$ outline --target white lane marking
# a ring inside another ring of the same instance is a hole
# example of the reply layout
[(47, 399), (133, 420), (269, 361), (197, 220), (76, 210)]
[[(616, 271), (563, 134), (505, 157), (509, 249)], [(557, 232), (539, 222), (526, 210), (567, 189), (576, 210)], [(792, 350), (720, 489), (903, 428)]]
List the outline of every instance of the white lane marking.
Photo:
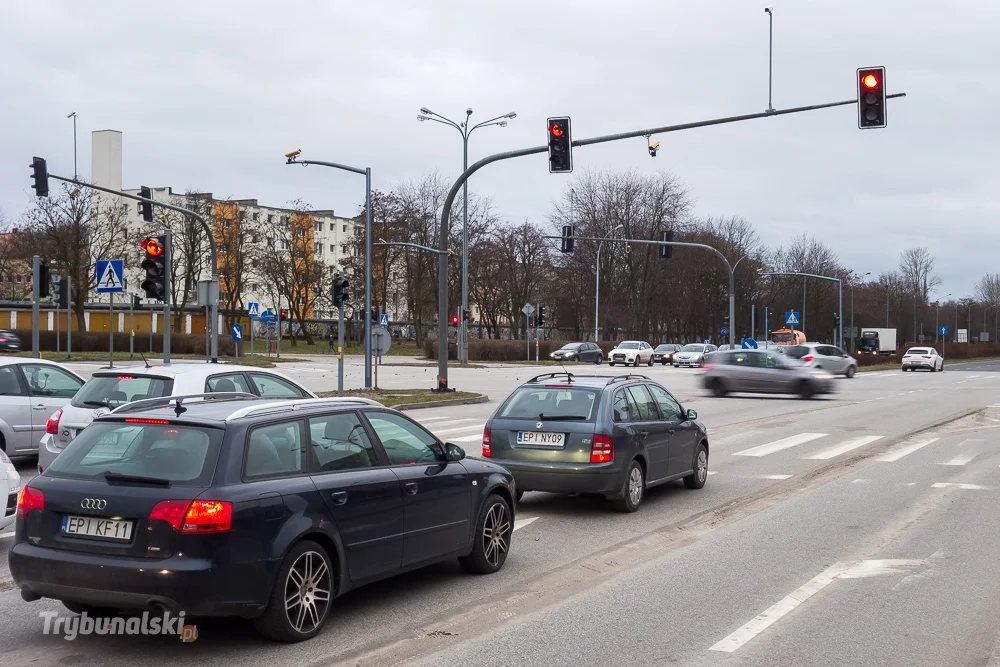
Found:
[(759, 457), (767, 455), (805, 443), (828, 435), (824, 433), (803, 433), (792, 436), (766, 444), (734, 453), (737, 456), (748, 456)]
[(964, 483), (933, 483), (931, 488), (956, 488), (964, 490), (989, 490), (991, 487), (981, 485)]
[(707, 471), (707, 474), (711, 476), (717, 474), (717, 471)]
[(449, 417), (428, 417), (427, 420), (434, 419), (434, 420), (445, 419), (450, 419), (449, 424), (457, 424), (465, 422), (475, 422), (479, 420), (476, 418), (464, 418), (452, 419)]
[(431, 417), (421, 417), (418, 421), (421, 423), (432, 421), (437, 421), (450, 418), (447, 416), (433, 416)]
[(437, 435), (442, 435), (458, 433), (466, 433), (472, 430), (482, 430), (485, 426), (485, 424), (480, 424), (476, 425), (468, 425), (461, 427), (432, 431)]
[(830, 459), (883, 438), (884, 436), (877, 435), (875, 436), (861, 436), (847, 440), (839, 445), (829, 448), (811, 456), (804, 457), (808, 459), (823, 460)]
[(4, 533), (0, 534), (0, 538), (13, 537), (15, 534), (15, 532), (6, 532), (8, 533)]
[(540, 517), (527, 517), (529, 518), (516, 519), (514, 523), (513, 531), (517, 531), (517, 530), (526, 526), (536, 521)]
[(978, 452), (960, 454), (949, 461), (939, 464), (941, 465), (956, 466), (964, 466), (978, 456)]
[(789, 474), (765, 474), (756, 476), (756, 478), (760, 479), (771, 480), (784, 480), (793, 476)]
[(839, 578), (851, 579), (862, 578), (905, 571), (897, 568), (922, 564), (926, 561), (913, 559), (882, 559), (861, 561), (837, 562), (741, 627), (709, 648), (714, 651), (734, 652), (828, 585)]
[(867, 484), (871, 482), (871, 480), (869, 479), (859, 478), (852, 480), (853, 485), (854, 484)]
[(904, 443), (887, 452), (874, 460), (881, 462), (894, 462), (938, 440), (938, 438), (927, 438), (929, 439), (919, 440), (914, 442)]

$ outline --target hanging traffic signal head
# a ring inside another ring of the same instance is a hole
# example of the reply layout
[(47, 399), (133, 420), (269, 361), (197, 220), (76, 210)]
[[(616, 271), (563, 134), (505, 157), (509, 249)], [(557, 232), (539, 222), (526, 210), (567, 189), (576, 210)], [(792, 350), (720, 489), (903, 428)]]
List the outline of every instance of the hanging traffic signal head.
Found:
[(38, 157), (33, 157), (33, 161), (31, 165), (32, 170), (33, 188), (37, 197), (47, 196), (49, 192), (47, 168), (45, 159)]
[[(151, 201), (141, 201), (140, 206), (141, 214), (144, 221), (149, 222), (153, 222), (153, 207)], [(152, 192), (150, 188), (142, 185), (140, 188), (139, 196), (146, 200), (152, 200)]]
[(574, 230), (573, 225), (564, 225), (562, 228), (562, 235), (560, 251), (564, 253), (572, 253), (574, 249)]
[(550, 173), (567, 173), (572, 172), (572, 147), (570, 117), (565, 117), (547, 118), (547, 141)]
[(857, 69), (859, 129), (885, 128), (887, 123), (885, 81), (885, 67), (872, 67)]
[(145, 277), (140, 286), (145, 292), (147, 298), (166, 302), (166, 281), (168, 269), (166, 259), (166, 235), (142, 239), (141, 246), (144, 251), (144, 258), (139, 266), (145, 271)]

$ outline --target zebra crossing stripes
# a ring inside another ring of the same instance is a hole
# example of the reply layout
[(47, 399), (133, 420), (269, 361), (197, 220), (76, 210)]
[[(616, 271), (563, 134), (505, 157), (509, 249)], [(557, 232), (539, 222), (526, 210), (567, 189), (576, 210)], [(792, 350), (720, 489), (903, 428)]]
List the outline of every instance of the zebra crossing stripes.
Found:
[(850, 439), (840, 444), (807, 457), (808, 459), (821, 460), (827, 460), (843, 454), (876, 441), (884, 437), (876, 434), (872, 436), (862, 436)]
[(826, 436), (829, 434), (821, 433), (802, 433), (791, 436), (769, 443), (734, 453), (735, 456), (742, 456), (759, 457), (764, 456), (788, 449)]

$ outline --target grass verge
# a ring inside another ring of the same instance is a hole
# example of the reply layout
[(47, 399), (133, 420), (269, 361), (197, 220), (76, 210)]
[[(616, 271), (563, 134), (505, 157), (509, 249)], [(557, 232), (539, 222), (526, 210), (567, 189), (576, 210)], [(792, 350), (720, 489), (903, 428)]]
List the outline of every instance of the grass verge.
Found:
[[(418, 403), (447, 401), (477, 398), (483, 395), (478, 393), (457, 391), (446, 393), (438, 393), (428, 389), (399, 389), (385, 390), (381, 389), (371, 390), (356, 389), (345, 391), (345, 395), (373, 399), (389, 407)], [(320, 397), (334, 397), (338, 395), (336, 391), (319, 392)]]
[[(272, 367), (274, 363), (301, 362), (306, 360), (287, 357), (279, 359), (265, 357), (261, 355), (249, 356), (242, 356), (238, 358), (220, 355), (219, 359), (220, 363), (234, 364), (263, 367)], [(65, 352), (44, 351), (40, 352), (41, 358), (51, 361), (60, 362), (109, 361), (109, 356), (107, 352), (74, 352), (68, 360)], [(115, 352), (113, 357), (115, 362), (125, 362), (131, 365), (143, 365), (143, 358), (138, 352), (132, 356), (127, 352)], [(205, 355), (179, 354), (171, 354), (171, 360), (205, 360)], [(151, 356), (145, 355), (151, 365), (156, 365), (162, 363), (162, 355)], [(31, 358), (31, 351), (22, 351), (10, 354), (17, 357), (26, 358)]]

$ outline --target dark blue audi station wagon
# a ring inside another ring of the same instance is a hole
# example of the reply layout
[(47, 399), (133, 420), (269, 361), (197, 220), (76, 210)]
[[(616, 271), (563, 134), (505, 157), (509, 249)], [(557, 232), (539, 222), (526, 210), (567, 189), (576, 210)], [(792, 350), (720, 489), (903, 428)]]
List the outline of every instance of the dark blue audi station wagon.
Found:
[(459, 446), (443, 443), (407, 416), (366, 399), (300, 399), (279, 402), (231, 393), (145, 400), (125, 405), (86, 427), (47, 468), (24, 487), (18, 500), (15, 541), (10, 553), (10, 572), (24, 600), (57, 599), (73, 612), (98, 613), (117, 610), (185, 611), (188, 616), (235, 616), (251, 619), (263, 636), (279, 641), (300, 641), (316, 635), (329, 615), (333, 600), (352, 588), (454, 556), (471, 573), (494, 573), (504, 565), (510, 548), (516, 492), (512, 475), (492, 462), (467, 459)]

